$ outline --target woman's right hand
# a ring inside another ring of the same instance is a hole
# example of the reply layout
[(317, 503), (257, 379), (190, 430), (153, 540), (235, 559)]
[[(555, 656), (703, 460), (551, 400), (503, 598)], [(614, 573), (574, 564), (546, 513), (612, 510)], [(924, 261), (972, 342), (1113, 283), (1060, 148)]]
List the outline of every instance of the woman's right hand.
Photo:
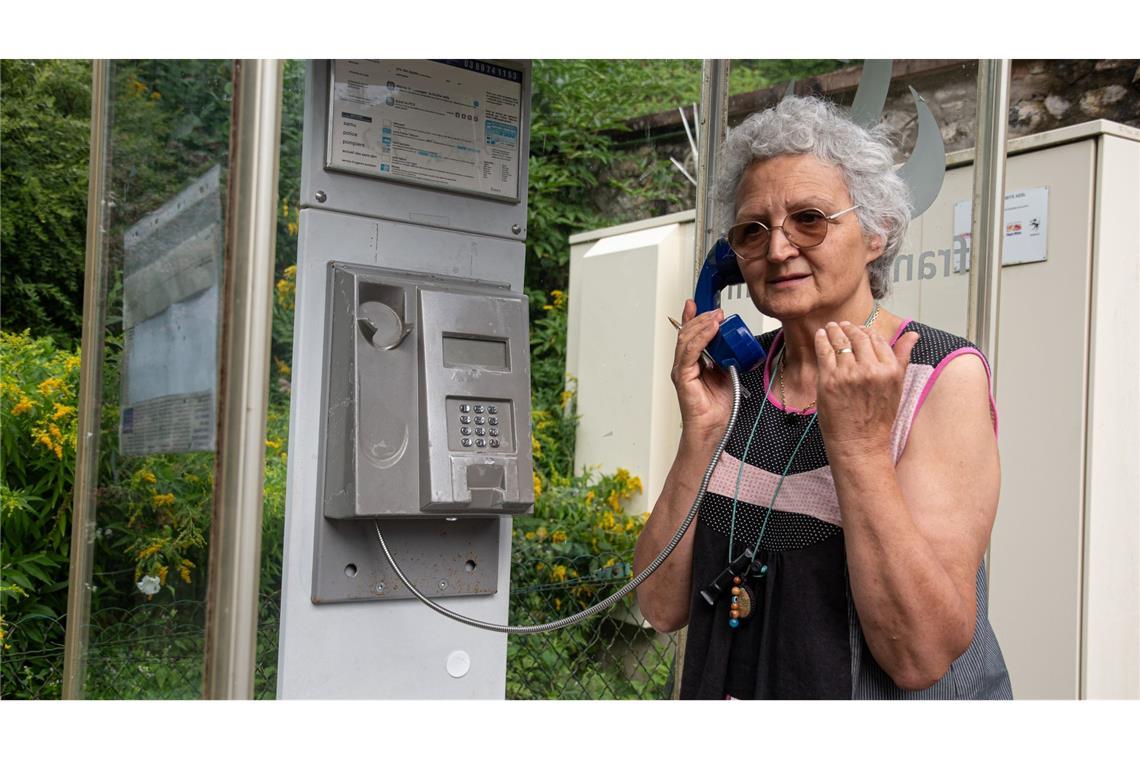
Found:
[(715, 336), (724, 317), (722, 310), (718, 309), (697, 315), (695, 301), (687, 299), (682, 312), (682, 327), (679, 331), (671, 377), (677, 393), (683, 425), (682, 437), (695, 443), (720, 440), (731, 413), (732, 389), (730, 376), (720, 369), (704, 367), (700, 353)]

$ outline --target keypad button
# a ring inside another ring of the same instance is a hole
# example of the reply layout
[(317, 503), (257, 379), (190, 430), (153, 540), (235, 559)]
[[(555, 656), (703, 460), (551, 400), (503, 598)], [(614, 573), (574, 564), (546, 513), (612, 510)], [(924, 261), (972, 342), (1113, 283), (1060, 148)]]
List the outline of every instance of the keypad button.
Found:
[(497, 406), (492, 404), (487, 406), (487, 412), (490, 414), (496, 414), (497, 412)]
[(476, 427), (475, 430), (474, 434), (481, 437), (485, 435), (486, 435), (485, 429), (481, 427)]
[(465, 436), (469, 436), (471, 433), (471, 428), (465, 426), (460, 429), (460, 431), (461, 435)]
[(499, 418), (496, 416), (490, 416), (487, 421), (487, 424), (491, 425), (495, 425), (499, 424)]
[(474, 423), (477, 425), (481, 425), (485, 423), (485, 418), (482, 416), (475, 416), (474, 419)]
[(461, 441), (462, 446), (467, 447), (471, 447), (472, 445), (472, 440), (469, 438), (463, 438)]
[(482, 438), (479, 438), (475, 440), (476, 446), (481, 448), (486, 447), (486, 440)]
[(473, 407), (473, 412), (477, 414), (482, 413), (484, 410), (483, 405), (479, 404), (475, 404)]
[(459, 418), (460, 423), (465, 425), (471, 423), (471, 417), (468, 415), (461, 415)]
[(459, 411), (465, 413), (470, 411), (470, 405), (465, 403), (459, 405)]
[(498, 428), (490, 428), (489, 431), (490, 436), (494, 437), (498, 437), (500, 433)]
[(490, 446), (493, 448), (498, 448), (500, 447), (500, 443), (499, 439), (493, 437), (490, 441)]

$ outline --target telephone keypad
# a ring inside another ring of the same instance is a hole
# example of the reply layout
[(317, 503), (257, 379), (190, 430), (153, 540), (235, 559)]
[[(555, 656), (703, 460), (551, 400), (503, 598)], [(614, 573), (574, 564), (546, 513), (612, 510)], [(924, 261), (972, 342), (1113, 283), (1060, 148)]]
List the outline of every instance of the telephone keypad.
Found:
[(495, 455), (504, 452), (514, 452), (516, 446), (512, 432), (511, 403), (502, 401), (492, 402), (485, 399), (460, 398), (447, 398), (445, 404), (447, 423), (448, 447), (454, 451), (484, 450), (495, 449)]

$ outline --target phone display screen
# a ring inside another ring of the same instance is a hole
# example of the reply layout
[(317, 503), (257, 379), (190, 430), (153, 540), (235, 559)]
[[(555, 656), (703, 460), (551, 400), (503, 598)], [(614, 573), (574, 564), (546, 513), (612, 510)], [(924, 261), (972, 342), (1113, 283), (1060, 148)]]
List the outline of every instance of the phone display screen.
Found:
[(510, 370), (508, 345), (506, 339), (484, 339), (444, 335), (443, 340), (443, 362), (446, 367), (460, 368), (464, 367), (499, 370)]

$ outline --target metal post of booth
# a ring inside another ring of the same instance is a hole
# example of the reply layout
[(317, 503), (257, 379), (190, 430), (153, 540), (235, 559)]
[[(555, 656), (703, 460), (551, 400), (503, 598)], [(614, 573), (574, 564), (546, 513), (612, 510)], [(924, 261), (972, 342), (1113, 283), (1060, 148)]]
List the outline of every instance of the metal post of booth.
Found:
[[(717, 214), (715, 198), (711, 190), (716, 176), (719, 149), (727, 130), (730, 66), (730, 60), (703, 60), (698, 129), (697, 179), (693, 263), (693, 282), (695, 283), (706, 253), (717, 238), (716, 224)], [(681, 674), (688, 629), (683, 627), (676, 635), (676, 651), (672, 698), (679, 699), (681, 683)]]
[(95, 59), (92, 63), (92, 84), (85, 269), (80, 376), (70, 554), (67, 618), (64, 653), (62, 699), (80, 699), (84, 697), (96, 515), (96, 492), (98, 477), (102, 375), (105, 328), (105, 273), (103, 249), (107, 205), (105, 193), (110, 109), (110, 62)]
[(980, 60), (977, 77), (977, 118), (973, 189), (973, 213), (971, 233), (971, 263), (969, 275), (967, 338), (978, 346), (989, 359), (992, 377), (996, 384), (997, 370), (997, 340), (1002, 248), (1004, 239), (1003, 219), (1010, 66), (1010, 59)]
[(718, 152), (727, 128), (730, 66), (730, 60), (704, 60), (702, 68), (702, 81), (698, 128), (698, 158), (695, 214), (694, 282), (707, 252), (717, 238), (715, 200), (711, 192), (717, 169)]
[(244, 60), (235, 62), (230, 171), (222, 301), (217, 446), (213, 519), (211, 525), (203, 697), (210, 699), (252, 699), (256, 643), (266, 416), (267, 412), (277, 194), (277, 183), (283, 68), (280, 60)]

